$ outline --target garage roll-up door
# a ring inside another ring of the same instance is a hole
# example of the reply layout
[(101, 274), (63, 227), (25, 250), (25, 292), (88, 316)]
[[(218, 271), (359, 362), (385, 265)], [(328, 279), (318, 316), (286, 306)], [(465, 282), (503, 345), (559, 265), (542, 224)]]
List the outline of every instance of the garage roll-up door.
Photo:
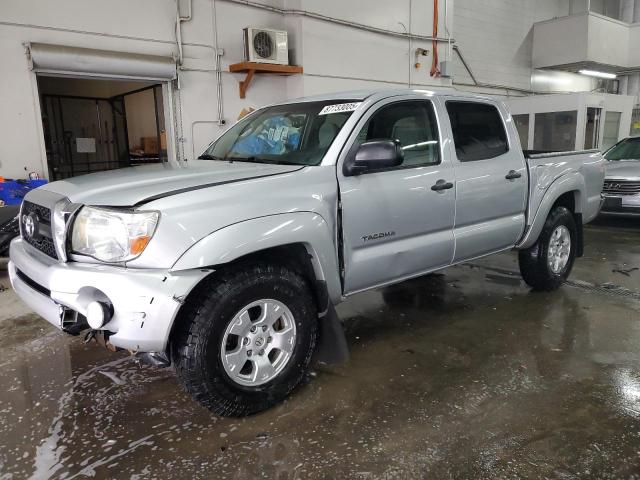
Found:
[(122, 78), (146, 80), (168, 81), (176, 78), (176, 64), (172, 58), (159, 56), (122, 52), (98, 50), (48, 44), (32, 43), (27, 46), (31, 64), (31, 69), (37, 73), (78, 77)]

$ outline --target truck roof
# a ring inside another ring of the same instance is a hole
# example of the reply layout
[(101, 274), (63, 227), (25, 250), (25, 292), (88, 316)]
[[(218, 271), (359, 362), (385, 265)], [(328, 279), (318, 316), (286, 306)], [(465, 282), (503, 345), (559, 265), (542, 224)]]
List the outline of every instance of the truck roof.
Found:
[(489, 97), (469, 92), (465, 92), (452, 89), (433, 90), (425, 89), (395, 88), (393, 89), (375, 89), (363, 90), (343, 91), (291, 99), (278, 103), (282, 104), (318, 101), (347, 100), (356, 100), (363, 101), (370, 98), (377, 100), (395, 96), (411, 94), (424, 94), (430, 96), (436, 96), (441, 95), (480, 99), (491, 99)]

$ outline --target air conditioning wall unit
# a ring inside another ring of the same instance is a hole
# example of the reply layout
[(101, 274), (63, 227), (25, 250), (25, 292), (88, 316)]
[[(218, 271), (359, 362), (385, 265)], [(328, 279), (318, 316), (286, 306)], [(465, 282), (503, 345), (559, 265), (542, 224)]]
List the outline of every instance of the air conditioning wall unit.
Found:
[(248, 27), (243, 29), (245, 60), (250, 62), (288, 65), (288, 39), (287, 32), (283, 31), (253, 27)]

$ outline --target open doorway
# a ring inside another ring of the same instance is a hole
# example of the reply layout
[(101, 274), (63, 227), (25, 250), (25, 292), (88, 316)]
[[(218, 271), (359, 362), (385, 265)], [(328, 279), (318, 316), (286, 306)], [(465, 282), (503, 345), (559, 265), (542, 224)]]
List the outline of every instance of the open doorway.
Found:
[(84, 174), (144, 164), (167, 162), (167, 146), (162, 84), (151, 82), (137, 82), (106, 79), (90, 79), (37, 75), (47, 160), (50, 180), (59, 180)]

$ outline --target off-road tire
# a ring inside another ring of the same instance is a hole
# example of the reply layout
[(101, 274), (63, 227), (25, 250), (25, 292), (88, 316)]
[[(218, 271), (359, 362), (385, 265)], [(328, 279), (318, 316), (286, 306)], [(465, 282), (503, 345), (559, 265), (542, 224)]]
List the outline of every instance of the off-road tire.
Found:
[[(538, 239), (534, 245), (526, 249), (519, 251), (519, 265), (521, 274), (526, 283), (536, 291), (550, 291), (558, 289), (568, 277), (573, 266), (577, 250), (577, 230), (573, 214), (565, 207), (559, 206), (552, 209), (547, 218)], [(548, 266), (548, 255), (551, 236), (555, 229), (562, 224), (569, 230), (571, 243), (569, 258), (564, 268), (559, 273), (554, 273)]]
[[(250, 266), (241, 266), (216, 272), (192, 293), (183, 307), (171, 344), (171, 356), (180, 381), (193, 398), (217, 414), (236, 417), (250, 415), (272, 407), (286, 398), (300, 383), (304, 377), (315, 349), (318, 332), (317, 308), (308, 284), (302, 276), (287, 267), (265, 263), (258, 263)], [(220, 353), (222, 341), (226, 327), (240, 309), (254, 301), (268, 298), (278, 300), (287, 306), (293, 315), (296, 327), (296, 342), (290, 359), (282, 371), (267, 383), (257, 386), (243, 386), (231, 379), (224, 369)]]

